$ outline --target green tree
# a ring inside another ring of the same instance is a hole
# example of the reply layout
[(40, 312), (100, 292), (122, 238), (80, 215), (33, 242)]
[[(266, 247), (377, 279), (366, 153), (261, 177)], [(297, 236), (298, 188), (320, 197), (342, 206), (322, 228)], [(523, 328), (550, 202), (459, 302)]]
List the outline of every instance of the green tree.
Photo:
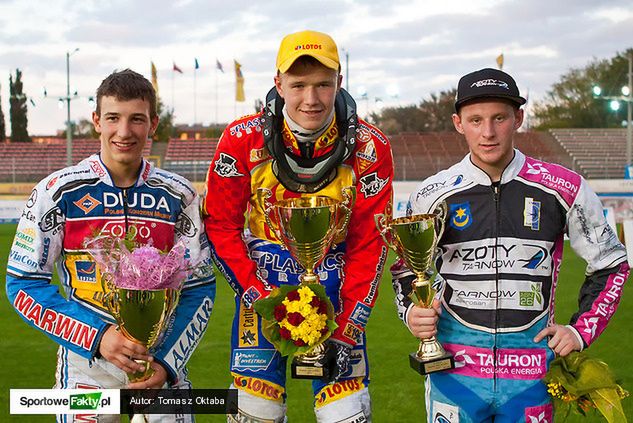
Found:
[(173, 110), (171, 110), (164, 105), (160, 99), (157, 99), (157, 113), (160, 119), (158, 126), (154, 134), (153, 139), (160, 142), (168, 142), (168, 140), (174, 136), (174, 126), (173, 122), (174, 116)]
[(14, 82), (12, 74), (9, 79), (10, 85), (10, 109), (11, 131), (11, 140), (14, 142), (30, 142), (31, 140), (28, 133), (27, 103), (26, 105), (27, 97), (23, 92), (22, 72), (17, 68)]
[(410, 132), (443, 131), (452, 130), (453, 126), (451, 117), (454, 110), (454, 102), (456, 89), (431, 94), (429, 99), (422, 101), (418, 106), (414, 105), (410, 105), (398, 107), (388, 107), (383, 109), (379, 114), (375, 113), (371, 114), (370, 120), (374, 122), (385, 132), (389, 134), (393, 134), (401, 132)]
[[(78, 139), (99, 139), (99, 134), (95, 131), (93, 122), (89, 119), (83, 118), (76, 122), (71, 122), (71, 127), (73, 138)], [(61, 138), (66, 138), (66, 130), (63, 130), (60, 134)]]
[(0, 142), (2, 142), (6, 141), (6, 131), (4, 115), (2, 110), (1, 99), (1, 95), (0, 98)]
[(583, 68), (570, 70), (559, 79), (547, 93), (545, 99), (535, 103), (533, 115), (536, 121), (536, 129), (561, 128), (593, 128), (620, 127), (625, 115), (616, 113), (610, 110), (608, 101), (603, 98), (593, 97), (592, 88), (595, 84), (601, 86), (604, 96), (621, 96), (620, 88), (628, 83), (627, 75), (628, 71), (628, 55), (633, 53), (633, 48), (623, 52), (610, 59), (599, 60), (595, 59)]

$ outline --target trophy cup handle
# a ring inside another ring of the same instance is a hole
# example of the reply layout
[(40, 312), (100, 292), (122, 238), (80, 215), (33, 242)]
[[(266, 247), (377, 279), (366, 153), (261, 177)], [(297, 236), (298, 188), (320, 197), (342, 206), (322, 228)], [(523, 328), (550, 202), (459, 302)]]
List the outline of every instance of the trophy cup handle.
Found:
[(112, 315), (118, 323), (120, 319), (119, 305), (118, 304), (117, 297), (118, 295), (116, 291), (112, 290), (104, 294), (103, 303), (106, 308)]
[(354, 187), (349, 186), (342, 188), (342, 192), (343, 200), (337, 206), (342, 210), (343, 216), (342, 222), (338, 223), (336, 230), (335, 237), (339, 235), (343, 235), (350, 221), (352, 210), (351, 210), (355, 202), (356, 196), (356, 192)]
[(442, 201), (443, 202), (439, 203), (434, 212), (435, 216), (435, 220), (437, 229), (434, 239), (433, 251), (434, 257), (439, 253), (437, 246), (443, 234), (445, 227), (447, 216), (448, 214), (446, 202)]
[(266, 222), (270, 229), (278, 239), (281, 239), (281, 235), (278, 226), (273, 224), (270, 214), (274, 207), (272, 203), (268, 200), (272, 195), (272, 191), (267, 188), (261, 187), (257, 189), (257, 201), (263, 211)]
[(442, 236), (444, 231), (447, 214), (447, 207), (446, 202), (442, 201), (436, 208), (434, 213), (436, 216), (436, 220), (438, 228), (437, 237), (438, 242)]
[(393, 250), (397, 252), (395, 244), (387, 238), (386, 234), (391, 233), (391, 229), (390, 225), (386, 223), (387, 217), (383, 214), (375, 214), (374, 216), (376, 227), (377, 227), (382, 238), (386, 245)]

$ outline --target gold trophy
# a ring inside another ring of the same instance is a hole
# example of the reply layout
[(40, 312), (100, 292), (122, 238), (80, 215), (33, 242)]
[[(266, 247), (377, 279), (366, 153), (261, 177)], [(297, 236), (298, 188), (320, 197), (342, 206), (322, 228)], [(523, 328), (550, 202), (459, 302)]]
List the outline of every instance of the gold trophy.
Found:
[[(319, 265), (336, 240), (344, 234), (348, 225), (351, 213), (351, 208), (355, 199), (355, 191), (353, 187), (342, 188), (343, 201), (339, 201), (330, 197), (322, 196), (301, 197), (279, 200), (273, 204), (268, 200), (272, 195), (272, 191), (267, 188), (258, 188), (257, 193), (257, 201), (262, 209), (268, 226), (295, 260), (306, 270), (299, 278), (301, 285), (319, 283), (319, 278), (314, 269)], [(319, 344), (307, 353), (295, 356), (291, 365), (291, 373), (293, 378), (304, 379), (320, 379), (329, 377), (329, 369), (325, 367), (324, 359), (325, 351), (323, 344)]]
[[(149, 349), (160, 342), (179, 299), (180, 291), (172, 288), (145, 290), (119, 288), (114, 285), (111, 274), (105, 272), (102, 276), (102, 283), (105, 291), (104, 304), (116, 321), (122, 334), (131, 341), (144, 345)], [(149, 362), (142, 360), (135, 360), (136, 362), (145, 366), (145, 370), (127, 374), (130, 382), (139, 382), (149, 379), (154, 373)]]
[[(391, 220), (383, 214), (375, 214), (375, 222), (385, 243), (397, 253), (411, 271), (416, 275), (416, 279), (412, 282), (412, 290), (410, 297), (419, 307), (430, 308), (435, 295), (435, 291), (429, 278), (429, 272), (433, 267), (436, 248), (444, 229), (446, 214), (446, 204), (442, 202), (434, 214), (424, 214), (398, 218)], [(413, 369), (423, 375), (439, 371), (455, 368), (453, 356), (445, 351), (441, 344), (433, 337), (421, 340), (418, 351), (410, 354), (410, 364)]]

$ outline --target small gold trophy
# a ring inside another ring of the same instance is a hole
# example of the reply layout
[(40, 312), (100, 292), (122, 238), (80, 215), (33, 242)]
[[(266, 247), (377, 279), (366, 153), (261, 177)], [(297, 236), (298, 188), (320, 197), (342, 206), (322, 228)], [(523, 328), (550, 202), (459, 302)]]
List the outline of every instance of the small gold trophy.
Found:
[[(420, 307), (430, 308), (435, 295), (428, 273), (433, 268), (435, 252), (439, 239), (443, 233), (446, 216), (446, 203), (442, 203), (434, 214), (424, 214), (398, 218), (391, 220), (383, 214), (375, 214), (375, 222), (386, 244), (395, 251), (411, 271), (416, 275), (416, 279), (412, 282), (412, 291), (410, 297)], [(455, 368), (453, 356), (445, 351), (441, 344), (433, 337), (421, 340), (418, 351), (410, 354), (410, 364), (413, 369), (423, 375), (439, 371)]]
[[(267, 224), (291, 255), (306, 270), (299, 278), (301, 285), (318, 284), (319, 278), (314, 269), (319, 265), (336, 240), (345, 233), (351, 214), (351, 209), (355, 199), (355, 191), (353, 187), (347, 187), (342, 190), (343, 202), (326, 196), (302, 197), (280, 200), (272, 204), (268, 199), (272, 196), (272, 192), (267, 188), (258, 188), (257, 193), (257, 201), (263, 211)], [(294, 357), (291, 366), (291, 373), (293, 378), (304, 379), (319, 379), (328, 378), (330, 370), (324, 364), (325, 348), (322, 343), (317, 345), (309, 352)]]
[[(104, 298), (104, 304), (116, 321), (122, 334), (130, 340), (150, 348), (159, 343), (179, 300), (180, 290), (171, 288), (148, 290), (144, 290), (121, 288), (115, 286), (110, 278), (111, 274), (102, 274), (102, 281), (106, 294)], [(154, 371), (150, 366), (149, 362), (142, 360), (135, 360), (136, 362), (145, 366), (145, 370), (127, 374), (130, 382), (140, 382), (148, 379), (153, 375)]]

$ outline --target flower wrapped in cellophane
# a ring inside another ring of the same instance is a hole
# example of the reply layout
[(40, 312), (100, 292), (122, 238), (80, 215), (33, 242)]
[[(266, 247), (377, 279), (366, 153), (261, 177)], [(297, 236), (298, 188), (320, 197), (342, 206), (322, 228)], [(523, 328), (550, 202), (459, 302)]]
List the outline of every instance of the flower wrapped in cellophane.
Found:
[(573, 352), (564, 357), (558, 357), (550, 363), (550, 367), (543, 380), (547, 384), (548, 391), (554, 400), (556, 409), (567, 417), (572, 409), (585, 416), (593, 409), (598, 410), (608, 423), (614, 423), (627, 422), (620, 400), (628, 396), (628, 392), (617, 383), (613, 374), (606, 363), (598, 359), (589, 357), (585, 353)]
[(150, 243), (142, 245), (130, 239), (107, 236), (99, 236), (85, 241), (85, 247), (100, 267), (101, 274), (106, 283), (111, 283), (118, 288), (143, 290), (174, 289), (180, 289), (185, 281), (193, 271), (193, 267), (186, 255), (187, 249), (182, 241), (177, 241), (169, 251), (160, 251)]
[(326, 294), (324, 286), (318, 284), (309, 284), (300, 286), (283, 285), (277, 288), (266, 298), (255, 302), (254, 308), (263, 318), (262, 331), (265, 337), (272, 343), (282, 356), (308, 353), (328, 338), (338, 326), (334, 320), (334, 308)]

